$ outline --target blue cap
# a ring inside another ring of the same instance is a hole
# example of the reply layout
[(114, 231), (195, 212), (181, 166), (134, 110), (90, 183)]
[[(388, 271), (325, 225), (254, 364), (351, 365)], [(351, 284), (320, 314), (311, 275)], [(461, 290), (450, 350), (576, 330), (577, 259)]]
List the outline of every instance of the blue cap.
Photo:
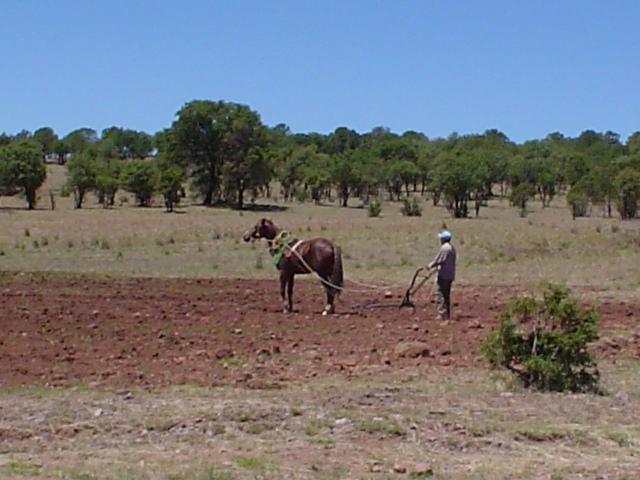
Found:
[(443, 240), (450, 240), (452, 237), (451, 233), (449, 231), (445, 230), (438, 234), (438, 237)]

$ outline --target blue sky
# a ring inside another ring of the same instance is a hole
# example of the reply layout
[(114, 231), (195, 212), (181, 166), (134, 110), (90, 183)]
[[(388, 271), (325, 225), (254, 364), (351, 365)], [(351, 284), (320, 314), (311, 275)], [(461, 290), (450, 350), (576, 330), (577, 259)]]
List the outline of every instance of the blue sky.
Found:
[(395, 131), (419, 130), (431, 137), (480, 132), (497, 127), (515, 141), (542, 137), (555, 130), (574, 137), (584, 129), (613, 130), (625, 137), (640, 128), (640, 2), (634, 1), (346, 1), (127, 1), (3, 0), (0, 18), (0, 131), (13, 133), (46, 125), (63, 134), (84, 125), (99, 130), (112, 125), (154, 132), (170, 125), (178, 108), (191, 99), (221, 99), (247, 104), (259, 112), (266, 124), (287, 123), (294, 132), (328, 132), (345, 125), (362, 132), (384, 125)]

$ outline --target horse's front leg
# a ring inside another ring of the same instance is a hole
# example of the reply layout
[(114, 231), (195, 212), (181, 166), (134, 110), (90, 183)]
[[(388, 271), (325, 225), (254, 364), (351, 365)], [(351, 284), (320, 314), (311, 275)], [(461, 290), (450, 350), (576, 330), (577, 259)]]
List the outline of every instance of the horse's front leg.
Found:
[(284, 313), (288, 313), (291, 309), (288, 305), (286, 298), (286, 289), (287, 285), (288, 275), (285, 271), (280, 271), (280, 291)]
[(294, 278), (294, 274), (292, 273), (288, 279), (287, 284), (288, 307), (288, 309), (291, 313), (293, 310), (293, 296)]

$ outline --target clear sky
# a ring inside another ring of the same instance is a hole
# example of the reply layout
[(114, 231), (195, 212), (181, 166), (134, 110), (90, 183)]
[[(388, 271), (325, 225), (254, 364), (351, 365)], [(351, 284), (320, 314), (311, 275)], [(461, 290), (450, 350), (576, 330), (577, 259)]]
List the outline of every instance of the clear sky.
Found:
[(329, 132), (342, 125), (364, 132), (382, 125), (395, 131), (418, 130), (432, 137), (478, 132), (497, 127), (515, 141), (542, 137), (555, 130), (574, 137), (584, 129), (613, 130), (624, 137), (640, 128), (640, 1), (536, 1), (516, 0), (438, 1), (276, 0), (247, 1), (131, 0), (87, 1), (3, 0), (0, 9), (0, 131), (12, 132), (49, 125), (61, 135), (84, 125), (99, 130), (115, 124), (152, 133), (170, 125), (178, 108), (191, 99), (221, 99), (251, 105), (269, 126), (284, 122), (295, 132)]

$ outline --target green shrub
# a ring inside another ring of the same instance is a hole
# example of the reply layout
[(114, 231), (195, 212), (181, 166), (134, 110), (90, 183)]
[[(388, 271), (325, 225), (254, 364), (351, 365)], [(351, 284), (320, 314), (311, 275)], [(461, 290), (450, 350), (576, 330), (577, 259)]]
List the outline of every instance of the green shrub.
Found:
[(481, 349), (485, 357), (492, 366), (506, 368), (518, 376), (526, 387), (531, 387), (545, 391), (568, 391), (577, 392), (598, 391), (599, 375), (595, 359), (587, 350), (587, 344), (597, 339), (596, 323), (598, 315), (594, 309), (580, 307), (575, 300), (571, 298), (568, 290), (559, 286), (549, 285), (544, 290), (542, 299), (531, 296), (515, 297), (501, 314), (501, 324), (482, 342)]
[(369, 202), (367, 206), (367, 212), (369, 217), (377, 217), (380, 215), (382, 207), (381, 203), (379, 199), (374, 197)]
[(403, 205), (401, 209), (401, 213), (405, 216), (422, 216), (422, 209), (416, 197), (413, 197), (410, 201), (407, 197), (403, 201)]

